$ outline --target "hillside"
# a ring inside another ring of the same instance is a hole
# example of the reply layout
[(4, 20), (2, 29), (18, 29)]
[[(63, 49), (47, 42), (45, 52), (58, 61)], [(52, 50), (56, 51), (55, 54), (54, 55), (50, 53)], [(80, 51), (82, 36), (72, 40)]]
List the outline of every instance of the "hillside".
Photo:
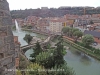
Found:
[[(27, 16), (31, 16), (44, 17), (58, 17), (62, 16), (66, 14), (76, 14), (80, 15), (84, 14), (84, 8), (62, 8), (54, 9), (56, 8), (51, 8), (49, 9), (44, 9), (46, 10), (40, 9), (32, 9), (18, 10), (12, 10), (11, 13), (12, 18), (23, 18), (23, 19), (27, 17)], [(93, 9), (85, 9), (86, 14), (100, 14), (100, 9), (95, 8)]]

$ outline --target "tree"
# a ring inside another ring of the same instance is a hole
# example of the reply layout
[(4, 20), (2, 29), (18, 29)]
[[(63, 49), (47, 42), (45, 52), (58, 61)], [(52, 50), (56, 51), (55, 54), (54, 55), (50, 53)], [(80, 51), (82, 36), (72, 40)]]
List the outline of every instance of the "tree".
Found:
[(70, 27), (69, 26), (68, 36), (71, 37), (72, 37), (72, 29), (74, 28)]
[[(19, 56), (20, 61), (19, 59), (19, 69), (25, 69), (29, 63), (25, 57), (21, 54)], [(25, 64), (25, 62), (26, 62), (26, 63)], [(24, 64), (24, 65), (23, 66), (23, 64)]]
[(69, 27), (64, 27), (62, 30), (63, 33), (66, 34), (68, 35), (66, 36), (73, 37), (73, 35), (75, 31), (79, 31), (80, 30), (75, 28)]
[[(26, 67), (30, 64), (29, 63), (25, 57), (21, 54), (19, 56), (20, 61), (19, 59), (20, 63), (19, 61), (19, 68), (20, 70), (21, 68), (21, 72), (19, 69), (18, 73), (20, 75), (20, 71), (22, 75), (26, 74), (25, 73), (25, 71), (22, 71), (22, 69), (28, 68)], [(23, 64), (24, 64), (24, 65), (23, 66)]]
[(55, 59), (54, 64), (55, 62), (57, 66), (64, 64), (64, 62), (63, 55), (64, 57), (63, 52), (64, 48), (63, 43), (64, 42), (60, 40), (56, 45), (57, 47), (54, 51), (54, 61)]
[(82, 39), (83, 44), (86, 46), (88, 46), (94, 42), (94, 39), (92, 35), (88, 34), (86, 34)]
[[(27, 68), (28, 70), (32, 70), (33, 71), (29, 71), (25, 72), (30, 74), (28, 75), (47, 75), (46, 72), (46, 71), (43, 66), (42, 66), (37, 63), (31, 63)], [(27, 75), (27, 74), (26, 73), (26, 75)]]
[(62, 30), (63, 33), (68, 35), (68, 33), (70, 29), (70, 27), (63, 27)]
[(26, 34), (24, 38), (23, 39), (29, 44), (32, 40), (33, 37), (29, 34)]
[[(67, 63), (65, 63), (63, 65), (59, 66), (58, 67), (56, 66), (53, 69), (55, 72), (52, 72), (52, 75), (75, 75), (75, 73), (72, 68), (69, 67), (67, 66)], [(55, 70), (56, 70), (56, 71)], [(57, 71), (58, 70), (58, 71)], [(49, 72), (50, 73), (50, 72)], [(48, 75), (49, 75), (49, 74)], [(50, 75), (51, 75), (51, 74)]]
[(42, 49), (38, 41), (37, 42), (34, 48), (33, 49), (33, 53), (29, 56), (33, 58), (31, 61), (34, 62), (36, 61), (36, 56), (39, 55), (40, 52), (42, 52)]
[(76, 31), (72, 34), (75, 36), (75, 41), (76, 43), (78, 38), (83, 36), (83, 33), (80, 31)]
[(49, 69), (53, 67), (54, 67), (55, 64), (52, 63), (54, 63), (53, 54), (52, 50), (50, 50), (48, 51), (39, 53), (39, 55), (37, 55), (36, 60), (37, 63), (43, 66), (47, 69)]
[(22, 75), (20, 70), (17, 70), (16, 75)]
[(79, 31), (79, 29), (75, 28), (73, 28), (72, 30), (72, 34), (73, 36), (75, 31)]

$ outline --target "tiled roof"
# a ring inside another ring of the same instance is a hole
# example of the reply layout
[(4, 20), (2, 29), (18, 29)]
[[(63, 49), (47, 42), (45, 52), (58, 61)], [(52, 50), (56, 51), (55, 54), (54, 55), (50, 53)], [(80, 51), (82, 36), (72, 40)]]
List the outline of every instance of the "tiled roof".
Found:
[(90, 31), (86, 30), (85, 29), (84, 34), (90, 34), (94, 36), (95, 37), (100, 38), (100, 32), (96, 31)]

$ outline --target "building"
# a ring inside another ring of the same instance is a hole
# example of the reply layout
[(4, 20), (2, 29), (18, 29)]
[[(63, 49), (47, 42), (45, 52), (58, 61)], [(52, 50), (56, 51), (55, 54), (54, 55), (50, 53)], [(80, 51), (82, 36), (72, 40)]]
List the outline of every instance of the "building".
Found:
[(85, 26), (89, 24), (89, 22), (87, 20), (83, 19), (79, 19), (78, 23), (79, 21), (78, 25), (81, 26)]
[(42, 10), (47, 10), (49, 8), (47, 7), (41, 7)]
[(25, 25), (29, 26), (33, 26), (37, 25), (37, 20), (41, 18), (34, 16), (29, 16), (25, 19), (24, 24)]
[(64, 21), (60, 20), (56, 19), (58, 20), (50, 20), (49, 24), (50, 30), (52, 33), (61, 33), (62, 28), (65, 26), (66, 26), (66, 21), (62, 20)]
[(99, 23), (100, 25), (100, 18), (96, 17), (97, 18), (91, 18), (92, 22), (95, 23)]
[(49, 20), (45, 18), (42, 18), (38, 20), (37, 23), (36, 28), (41, 31), (45, 31), (49, 30)]
[[(0, 0), (0, 75), (16, 75), (15, 71), (9, 71), (10, 69), (14, 69), (12, 70), (17, 69), (15, 68), (19, 66), (17, 64), (16, 66), (16, 61), (14, 60), (18, 59), (18, 52), (20, 49), (20, 43), (19, 45), (18, 40), (14, 40), (15, 36), (14, 38), (12, 31), (11, 30), (12, 21), (9, 9), (9, 5), (7, 1), (5, 0)], [(18, 60), (17, 61), (18, 63)]]

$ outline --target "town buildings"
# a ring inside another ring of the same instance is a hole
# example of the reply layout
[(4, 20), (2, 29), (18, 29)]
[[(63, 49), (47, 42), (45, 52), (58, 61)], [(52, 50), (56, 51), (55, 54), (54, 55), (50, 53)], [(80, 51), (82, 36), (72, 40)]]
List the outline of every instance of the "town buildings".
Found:
[[(77, 28), (83, 32), (86, 30), (91, 31), (100, 31), (100, 14), (84, 15), (86, 14), (82, 15), (75, 15), (67, 14), (61, 17), (45, 17), (45, 18), (33, 16), (29, 16), (24, 19), (23, 20), (23, 21), (22, 25), (25, 26), (23, 25), (29, 26), (29, 25), (33, 27), (33, 29), (44, 32), (51, 33), (61, 33), (62, 28), (66, 26), (74, 27)], [(88, 7), (84, 7), (87, 9), (94, 9), (91, 7), (92, 8)], [(22, 22), (19, 18), (20, 21), (18, 22), (21, 24), (20, 22)], [(67, 9), (67, 8), (66, 6), (65, 8), (63, 8), (64, 10), (66, 8)], [(78, 8), (76, 9), (80, 9), (82, 8)], [(60, 8), (58, 9), (63, 9), (62, 8)]]
[(35, 26), (37, 24), (37, 20), (41, 18), (34, 16), (28, 16), (28, 17), (24, 19), (24, 23), (25, 21), (24, 25), (31, 26)]
[(46, 32), (48, 29), (49, 31), (48, 27), (49, 29), (49, 19), (43, 18), (41, 18), (37, 20), (36, 28), (41, 31)]

